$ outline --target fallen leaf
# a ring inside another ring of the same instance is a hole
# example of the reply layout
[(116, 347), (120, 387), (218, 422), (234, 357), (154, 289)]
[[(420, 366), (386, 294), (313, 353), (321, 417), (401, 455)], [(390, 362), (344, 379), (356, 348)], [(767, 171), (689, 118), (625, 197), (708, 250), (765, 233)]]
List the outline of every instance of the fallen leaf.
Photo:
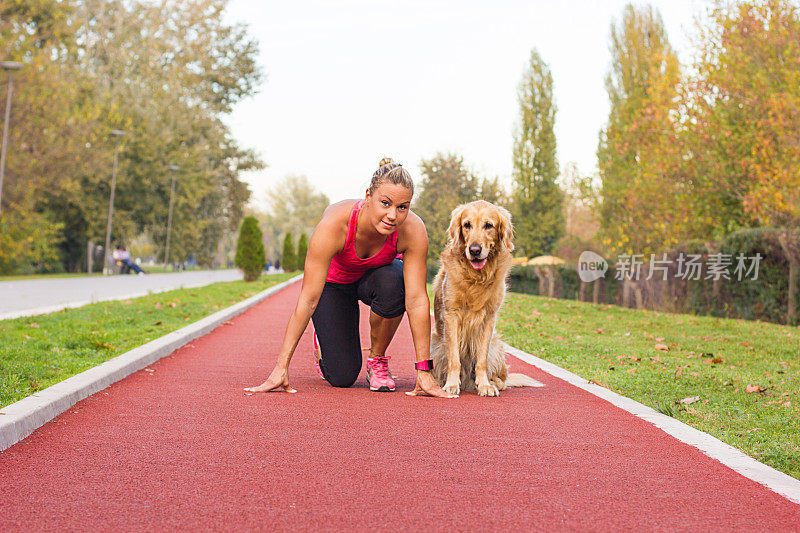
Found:
[(155, 305), (155, 308), (158, 309), (162, 309), (163, 307), (163, 305), (159, 302), (158, 301)]
[(787, 401), (787, 402), (783, 404), (783, 407), (791, 407), (791, 401)]
[(662, 337), (657, 337), (656, 336), (655, 341), (660, 342), (664, 341), (666, 339)]
[(114, 345), (109, 343), (97, 341), (93, 341), (89, 343), (94, 347), (103, 349), (112, 350), (116, 349)]
[(132, 300), (127, 300), (123, 302), (124, 305), (128, 305), (132, 304)]
[(682, 404), (691, 404), (699, 400), (700, 398), (699, 396), (696, 396), (692, 397), (687, 397), (683, 399), (678, 401), (677, 403)]
[(26, 339), (31, 339), (32, 337), (26, 334), (23, 334), (23, 337)]
[(667, 351), (670, 349), (664, 344), (656, 344), (654, 347), (654, 349), (663, 351)]
[(36, 328), (40, 328), (40, 325), (37, 323), (33, 322), (26, 325), (29, 327)]
[(162, 323), (162, 321), (158, 321), (154, 323), (152, 324), (156, 326), (163, 324)]
[(167, 306), (173, 308), (175, 308), (177, 304), (175, 302), (169, 301), (171, 302), (167, 302)]
[(233, 325), (233, 322), (231, 321), (227, 321), (223, 322), (223, 325)]
[(689, 373), (693, 376), (699, 376), (700, 374), (696, 372), (692, 371)]
[(747, 385), (746, 390), (747, 393), (757, 393), (764, 392), (766, 389), (758, 385)]
[(722, 363), (725, 362), (725, 359), (718, 357), (716, 358), (711, 359), (711, 363), (716, 364)]

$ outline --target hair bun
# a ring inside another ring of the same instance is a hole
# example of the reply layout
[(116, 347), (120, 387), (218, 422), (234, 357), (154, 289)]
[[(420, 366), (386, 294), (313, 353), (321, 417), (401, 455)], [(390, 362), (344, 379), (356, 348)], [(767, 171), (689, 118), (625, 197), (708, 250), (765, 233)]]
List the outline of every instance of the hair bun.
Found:
[(391, 158), (387, 157), (385, 157), (381, 159), (379, 163), (379, 168), (394, 162)]

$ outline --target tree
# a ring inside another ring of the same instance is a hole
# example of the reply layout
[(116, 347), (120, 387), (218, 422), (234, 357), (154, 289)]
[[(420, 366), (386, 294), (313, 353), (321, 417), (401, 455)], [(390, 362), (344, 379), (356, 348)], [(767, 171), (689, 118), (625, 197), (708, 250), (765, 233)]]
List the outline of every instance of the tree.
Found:
[(600, 217), (602, 241), (608, 251), (647, 254), (662, 251), (707, 229), (699, 224), (694, 215), (695, 197), (691, 180), (686, 179), (684, 164), (686, 151), (679, 121), (675, 119), (680, 73), (677, 57), (670, 45), (659, 13), (650, 6), (638, 8), (630, 4), (625, 7), (620, 23), (611, 25), (610, 48), (613, 61), (606, 82), (611, 108), (607, 126), (601, 133), (598, 149), (598, 164), (602, 186), (601, 190)]
[(317, 190), (309, 181), (307, 177), (300, 175), (288, 175), (273, 185), (267, 192), (267, 212), (260, 215), (262, 226), (265, 230), (265, 245), (269, 257), (276, 259), (280, 252), (281, 236), (288, 232), (303, 233), (310, 235), (321, 218), (323, 212), (330, 202), (327, 196)]
[(550, 252), (564, 231), (564, 223), (562, 210), (563, 194), (556, 182), (558, 175), (558, 166), (556, 156), (556, 141), (554, 131), (556, 108), (553, 98), (553, 84), (550, 69), (535, 49), (531, 51), (529, 63), (518, 89), (518, 99), (520, 114), (514, 137), (513, 156), (513, 186), (511, 209), (515, 221), (516, 245), (525, 255), (532, 256)]
[[(3, 216), (15, 217), (18, 237), (27, 239), (48, 224), (57, 234), (41, 242), (61, 257), (53, 264), (17, 256), (16, 263), (71, 270), (83, 268), (87, 240), (104, 240), (114, 145), (107, 135), (112, 128), (127, 131), (121, 148), (112, 239), (127, 241), (146, 231), (160, 249), (164, 245), (170, 185), (168, 165), (177, 163), (182, 169), (174, 215), (171, 255), (181, 260), (191, 254), (209, 261), (226, 235), (236, 235), (250, 192), (238, 174), (263, 166), (254, 153), (238, 148), (222, 118), (240, 98), (253, 93), (262, 76), (255, 63), (258, 48), (242, 26), (227, 24), (222, 16), (227, 0), (181, 0), (155, 3), (142, 1), (88, 0), (80, 3), (68, 0), (21, 0), (0, 6), (0, 57), (21, 60), (25, 65), (16, 77), (10, 145), (3, 194)], [(6, 250), (0, 242), (0, 258)]]
[(426, 226), (429, 241), (428, 260), (438, 260), (447, 242), (447, 231), (452, 211), (457, 205), (477, 199), (478, 179), (465, 167), (462, 155), (438, 153), (429, 159), (424, 159), (419, 163), (422, 171), (421, 191), (412, 206), (412, 210), (421, 217)]
[(294, 246), (291, 232), (287, 232), (284, 239), (281, 260), (281, 266), (285, 272), (291, 272), (297, 270), (298, 267), (297, 262), (297, 255)]
[(700, 56), (689, 102), (690, 121), (693, 145), (693, 178), (701, 185), (705, 198), (717, 198), (722, 208), (705, 214), (725, 224), (725, 229), (754, 225), (779, 228), (781, 245), (790, 265), (788, 323), (798, 323), (797, 293), (800, 281), (800, 158), (797, 133), (800, 129), (800, 8), (788, 0), (750, 0), (731, 4), (719, 2), (709, 11), (708, 25), (701, 33)]
[(245, 281), (249, 282), (257, 280), (260, 276), (265, 264), (265, 257), (261, 231), (258, 226), (258, 220), (254, 217), (246, 217), (243, 221), (239, 234), (235, 259), (235, 265), (244, 272)]
[(308, 248), (308, 239), (305, 233), (301, 234), (297, 249), (297, 268), (300, 270), (304, 270)]

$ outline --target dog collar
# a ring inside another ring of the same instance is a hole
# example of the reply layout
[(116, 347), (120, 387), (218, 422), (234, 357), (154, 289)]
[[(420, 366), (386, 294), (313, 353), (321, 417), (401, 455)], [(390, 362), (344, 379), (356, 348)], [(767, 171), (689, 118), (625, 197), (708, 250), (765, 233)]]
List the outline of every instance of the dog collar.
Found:
[(433, 370), (433, 360), (431, 359), (430, 359), (418, 362), (415, 363), (415, 369), (420, 370), (426, 371), (430, 371)]

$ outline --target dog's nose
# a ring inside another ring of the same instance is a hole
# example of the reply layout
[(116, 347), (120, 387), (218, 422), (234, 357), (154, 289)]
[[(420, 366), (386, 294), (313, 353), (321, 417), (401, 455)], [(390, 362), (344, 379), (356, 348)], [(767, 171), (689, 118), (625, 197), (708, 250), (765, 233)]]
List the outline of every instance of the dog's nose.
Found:
[(469, 248), (469, 253), (474, 257), (475, 257), (479, 256), (482, 250), (481, 246), (479, 245), (470, 245)]

